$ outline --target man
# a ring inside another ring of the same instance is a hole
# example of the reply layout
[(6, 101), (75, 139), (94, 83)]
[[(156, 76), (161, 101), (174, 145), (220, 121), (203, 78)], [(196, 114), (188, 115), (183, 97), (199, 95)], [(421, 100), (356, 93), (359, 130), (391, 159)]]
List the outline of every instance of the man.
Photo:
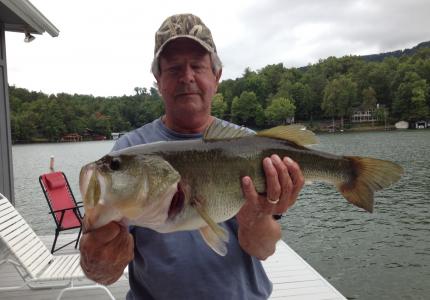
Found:
[[(128, 232), (124, 226), (113, 222), (101, 228), (83, 234), (80, 245), (82, 268), (89, 278), (103, 284), (111, 284), (120, 277), (125, 267), (129, 264), (130, 290), (127, 295), (128, 299), (267, 299), (271, 292), (272, 286), (265, 273), (260, 261), (274, 253), (276, 243), (281, 237), (280, 225), (274, 220), (273, 215), (284, 213), (295, 201), (304, 182), (303, 176), (297, 164), (288, 158), (281, 159), (274, 155), (263, 160), (263, 168), (266, 174), (267, 190), (266, 195), (258, 195), (250, 177), (241, 178), (242, 189), (246, 202), (236, 217), (221, 224), (232, 237), (228, 244), (228, 254), (224, 257), (217, 255), (203, 241), (198, 231), (188, 231), (162, 234), (142, 227), (130, 227)], [(190, 14), (170, 16), (162, 25), (156, 34), (155, 51), (152, 69), (165, 105), (165, 115), (151, 123), (129, 133), (118, 140), (112, 150), (116, 150), (135, 145), (163, 140), (195, 139), (201, 138), (204, 131), (212, 122), (220, 122), (226, 126), (234, 126), (228, 122), (217, 119), (210, 115), (212, 98), (216, 92), (221, 75), (222, 69), (210, 31), (198, 17)]]

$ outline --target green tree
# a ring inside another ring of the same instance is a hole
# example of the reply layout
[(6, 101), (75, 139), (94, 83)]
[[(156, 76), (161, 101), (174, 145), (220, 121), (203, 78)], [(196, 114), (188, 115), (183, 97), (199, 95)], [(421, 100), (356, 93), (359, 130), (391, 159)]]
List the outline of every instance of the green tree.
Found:
[(94, 133), (102, 135), (109, 136), (112, 131), (110, 120), (110, 117), (103, 114), (99, 112), (95, 112), (90, 118), (88, 121), (88, 128), (94, 132)]
[(258, 102), (263, 106), (264, 106), (264, 102), (267, 96), (270, 92), (269, 93), (269, 88), (268, 83), (261, 75), (254, 71), (252, 71), (248, 68), (247, 68), (243, 77), (245, 91), (253, 92), (255, 95)]
[(224, 98), (222, 94), (218, 93), (216, 94), (215, 94), (212, 100), (212, 109), (211, 107), (212, 115), (214, 115), (216, 117), (223, 119), (227, 109), (227, 104), (224, 100)]
[(376, 94), (375, 90), (371, 87), (369, 87), (362, 90), (362, 106), (364, 110), (374, 110), (376, 107), (377, 101)]
[(279, 124), (285, 124), (287, 121), (287, 119), (293, 117), (295, 112), (295, 106), (291, 100), (286, 98), (275, 98), (270, 105), (266, 108), (264, 112), (265, 116), (267, 122)]
[(366, 111), (371, 111), (372, 113), (372, 126), (374, 126), (374, 120), (377, 103), (376, 93), (372, 87), (368, 87), (368, 88), (363, 89), (362, 94), (362, 105), (361, 103), (362, 108)]
[(322, 104), (322, 108), (326, 114), (332, 117), (334, 122), (334, 117), (336, 116), (341, 118), (341, 129), (343, 129), (344, 123), (344, 117), (351, 115), (353, 107), (357, 106), (356, 105), (357, 91), (357, 84), (348, 77), (343, 75), (338, 78), (334, 79), (328, 83), (324, 91), (324, 98)]
[(148, 97), (143, 101), (139, 103), (140, 107), (140, 108), (138, 112), (140, 123), (137, 127), (141, 126), (144, 124), (151, 122), (162, 115), (164, 110), (164, 104), (161, 99), (162, 98), (158, 97), (150, 96), (152, 97)]
[(303, 76), (301, 82), (309, 88), (309, 96), (307, 106), (306, 104), (308, 115), (312, 122), (315, 115), (317, 118), (322, 117), (321, 106), (324, 95), (324, 90), (328, 82), (321, 70), (320, 66), (315, 65), (309, 67), (307, 71)]
[(273, 98), (285, 98), (290, 99), (295, 106), (295, 118), (303, 120), (311, 118), (313, 108), (311, 98), (311, 91), (308, 85), (301, 82), (300, 81), (296, 82), (287, 81), (283, 81), (277, 93)]
[(403, 81), (399, 86), (397, 90), (395, 95), (395, 99), (393, 103), (393, 114), (395, 117), (410, 121), (418, 120), (423, 118), (427, 118), (429, 114), (429, 108), (426, 97), (429, 87), (427, 82), (423, 79), (415, 72), (407, 72)]
[(233, 99), (232, 107), (232, 111), (231, 111), (233, 122), (247, 126), (251, 126), (255, 125), (259, 126), (262, 125), (264, 118), (264, 112), (261, 105), (258, 101), (256, 96), (254, 92), (248, 92), (244, 91), (240, 96)]
[(11, 120), (12, 142), (23, 142), (32, 141), (33, 137), (37, 135), (37, 126), (36, 122), (37, 116), (33, 112), (29, 111), (23, 111), (22, 113), (18, 114), (11, 113)]
[(277, 91), (279, 87), (281, 80), (282, 79), (284, 75), (286, 70), (281, 62), (278, 64), (274, 64), (265, 66), (265, 67), (260, 70), (259, 75), (263, 83), (264, 89), (265, 87), (265, 93), (266, 94), (262, 95), (262, 100), (270, 95), (274, 95)]

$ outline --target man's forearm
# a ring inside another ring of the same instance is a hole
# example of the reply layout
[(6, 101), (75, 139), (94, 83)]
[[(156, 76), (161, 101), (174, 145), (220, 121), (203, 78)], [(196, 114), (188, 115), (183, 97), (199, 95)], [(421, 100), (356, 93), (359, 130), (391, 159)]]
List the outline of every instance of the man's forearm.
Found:
[(276, 244), (281, 238), (281, 229), (279, 224), (269, 215), (265, 215), (252, 220), (238, 216), (237, 220), (239, 225), (238, 233), (239, 243), (243, 250), (247, 252), (248, 254), (256, 257), (261, 260), (264, 260), (273, 254), (276, 249)]

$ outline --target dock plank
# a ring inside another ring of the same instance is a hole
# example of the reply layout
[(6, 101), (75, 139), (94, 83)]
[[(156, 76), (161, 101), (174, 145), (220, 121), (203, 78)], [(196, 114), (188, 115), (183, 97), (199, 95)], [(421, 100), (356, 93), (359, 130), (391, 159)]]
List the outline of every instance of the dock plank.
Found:
[(273, 292), (270, 299), (307, 300), (346, 300), (346, 298), (338, 291), (314, 269), (301, 257), (283, 241), (279, 241), (277, 245), (276, 253), (263, 262), (267, 274), (273, 285)]
[[(347, 300), (339, 292), (302, 258), (284, 242), (280, 241), (277, 245), (277, 250), (275, 254), (262, 263), (269, 277), (273, 284), (273, 292), (270, 299), (307, 300)], [(5, 300), (15, 300), (26, 299), (39, 300), (56, 299), (61, 289), (46, 289), (32, 290), (25, 286), (21, 289), (12, 291), (0, 291), (0, 299)], [(104, 291), (100, 290), (86, 290), (82, 291), (71, 291), (64, 294), (62, 299), (68, 300), (85, 299), (100, 300), (108, 298)], [(15, 286), (23, 283), (17, 272), (11, 265), (1, 267), (0, 286)], [(108, 288), (117, 299), (124, 299), (129, 287), (128, 280), (123, 277)], [(66, 243), (75, 238), (76, 234), (64, 234), (60, 235), (58, 243)], [(40, 236), (41, 239), (49, 249), (52, 247), (53, 236)], [(71, 245), (57, 252), (60, 254), (72, 254), (77, 252)], [(88, 284), (89, 281), (84, 280), (77, 284)]]

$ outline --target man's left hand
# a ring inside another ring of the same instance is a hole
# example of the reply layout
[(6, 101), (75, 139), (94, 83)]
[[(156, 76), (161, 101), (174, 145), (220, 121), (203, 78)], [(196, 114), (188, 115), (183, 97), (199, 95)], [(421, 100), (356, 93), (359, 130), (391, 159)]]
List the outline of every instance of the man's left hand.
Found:
[(263, 160), (263, 167), (266, 177), (266, 194), (262, 195), (257, 192), (253, 183), (250, 177), (246, 176), (242, 179), (242, 189), (246, 201), (244, 205), (236, 216), (239, 224), (239, 241), (242, 247), (246, 251), (250, 254), (256, 256), (262, 260), (273, 254), (276, 243), (281, 238), (280, 225), (271, 217), (274, 215), (285, 213), (295, 202), (301, 189), (304, 184), (304, 177), (297, 163), (285, 156), (282, 161), (278, 155), (273, 155)]

